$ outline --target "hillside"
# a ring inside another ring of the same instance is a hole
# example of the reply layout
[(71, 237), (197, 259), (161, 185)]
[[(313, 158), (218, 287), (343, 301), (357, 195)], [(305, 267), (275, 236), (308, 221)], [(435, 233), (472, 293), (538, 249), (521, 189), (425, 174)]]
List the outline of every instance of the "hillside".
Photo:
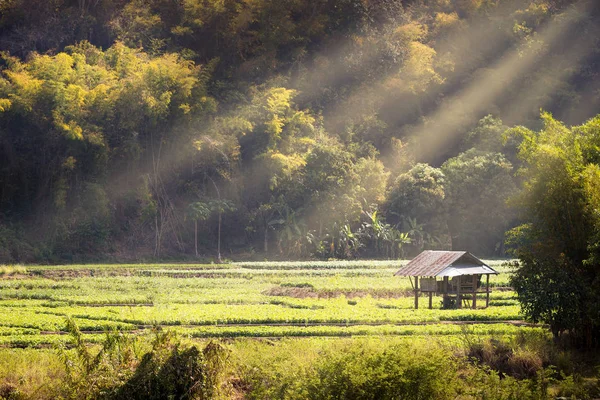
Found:
[(395, 0), (226, 0), (10, 0), (0, 4), (0, 263), (202, 258), (337, 258), (410, 256), (425, 248), (466, 249), (485, 257), (505, 255), (505, 232), (531, 219), (515, 199), (527, 178), (518, 172), (528, 160), (520, 150), (528, 132), (542, 132), (562, 120), (566, 129), (594, 130), (598, 122), (592, 119), (600, 106), (598, 2), (594, 1)]

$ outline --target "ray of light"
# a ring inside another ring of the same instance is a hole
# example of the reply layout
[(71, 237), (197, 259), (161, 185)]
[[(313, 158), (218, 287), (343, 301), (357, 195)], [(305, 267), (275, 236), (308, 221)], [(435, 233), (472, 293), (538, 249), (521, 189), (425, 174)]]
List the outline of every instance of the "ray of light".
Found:
[(581, 3), (577, 6), (572, 8), (561, 17), (551, 22), (535, 36), (535, 40), (529, 43), (526, 49), (520, 48), (512, 49), (502, 56), (500, 60), (489, 68), (479, 72), (466, 87), (448, 99), (434, 112), (426, 116), (426, 122), (414, 130), (412, 134), (418, 141), (418, 159), (429, 160), (438, 154), (443, 153), (445, 148), (450, 145), (459, 133), (466, 128), (468, 124), (489, 107), (494, 101), (502, 96), (513, 81), (522, 77), (535, 68), (537, 62), (545, 57), (548, 53), (549, 46), (556, 42), (561, 40), (570, 27), (585, 17), (585, 3)]

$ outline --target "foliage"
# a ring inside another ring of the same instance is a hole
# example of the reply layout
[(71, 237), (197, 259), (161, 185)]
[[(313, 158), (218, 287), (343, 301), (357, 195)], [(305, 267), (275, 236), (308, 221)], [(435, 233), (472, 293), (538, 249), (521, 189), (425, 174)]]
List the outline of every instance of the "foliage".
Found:
[(533, 319), (550, 323), (556, 336), (568, 330), (574, 339), (590, 347), (598, 337), (598, 316), (595, 300), (597, 293), (598, 266), (595, 256), (595, 239), (599, 226), (596, 217), (596, 189), (588, 180), (596, 167), (594, 156), (597, 148), (592, 144), (599, 135), (597, 118), (581, 126), (569, 128), (552, 118), (549, 113), (542, 114), (544, 128), (538, 132), (523, 130), (519, 131), (522, 140), (518, 155), (525, 161), (522, 171), (525, 181), (525, 188), (518, 200), (521, 207), (527, 211), (529, 226), (514, 231), (515, 240), (522, 245), (517, 251), (522, 264), (513, 277), (512, 283), (518, 293), (526, 314)]
[(444, 190), (445, 182), (445, 177), (442, 171), (425, 164), (417, 164), (407, 172), (396, 177), (390, 188), (389, 201), (388, 209), (390, 214), (396, 215), (400, 221), (410, 217), (423, 221), (427, 218), (434, 220), (444, 216), (444, 202), (445, 194)]
[[(487, 255), (502, 254), (500, 231), (514, 227), (504, 199), (511, 191), (509, 162), (518, 167), (515, 135), (501, 136), (508, 126), (519, 124), (535, 129), (537, 109), (544, 106), (569, 123), (577, 123), (594, 114), (600, 97), (588, 83), (594, 81), (598, 36), (594, 21), (598, 11), (593, 5), (551, 0), (514, 2), (504, 6), (488, 1), (357, 2), (345, 0), (287, 1), (215, 1), (185, 0), (171, 7), (162, 0), (79, 0), (75, 1), (9, 0), (0, 6), (0, 122), (0, 259), (4, 262), (56, 262), (103, 258), (139, 260), (151, 257), (183, 257), (211, 253), (219, 223), (191, 224), (188, 205), (208, 198), (229, 199), (236, 207), (221, 224), (223, 253), (263, 253), (287, 257), (392, 257), (434, 247), (451, 247), (449, 236), (459, 236), (452, 245)], [(389, 226), (390, 238), (378, 240), (364, 226), (375, 207)], [(464, 211), (473, 208), (463, 193), (480, 207), (498, 211), (473, 225)], [(484, 178), (495, 182), (484, 197), (471, 196)], [(598, 171), (588, 169), (585, 190), (594, 191)], [(442, 164), (455, 171), (452, 182), (438, 173)], [(411, 231), (411, 245), (400, 247), (401, 235)], [(471, 184), (461, 177), (467, 172), (482, 179)], [(481, 247), (470, 238), (484, 237)]]
[(494, 254), (503, 255), (503, 248), (504, 232), (510, 227), (513, 217), (511, 210), (507, 209), (506, 204), (509, 197), (515, 193), (517, 187), (511, 174), (513, 165), (500, 153), (485, 153), (472, 149), (448, 160), (442, 165), (442, 170), (446, 179), (446, 191), (448, 210), (448, 227), (452, 241), (452, 247), (456, 249), (469, 249), (477, 254)]
[(329, 398), (366, 399), (393, 398), (399, 397), (409, 399), (432, 398), (443, 399), (452, 398), (452, 388), (449, 384), (452, 368), (446, 368), (442, 371), (437, 367), (441, 364), (448, 365), (452, 362), (440, 353), (430, 352), (410, 356), (406, 353), (406, 349), (393, 347), (383, 352), (361, 349), (351, 349), (346, 353), (341, 353), (325, 359), (321, 364), (316, 366), (315, 376), (310, 380), (306, 388), (307, 398), (316, 399)]
[(140, 355), (134, 338), (129, 338), (117, 333), (107, 333), (99, 351), (95, 355), (83, 341), (78, 327), (69, 319), (66, 325), (74, 343), (74, 353), (62, 350), (60, 356), (63, 360), (66, 371), (66, 381), (61, 395), (66, 398), (121, 399), (150, 398), (162, 399), (174, 396), (178, 398), (191, 399), (216, 399), (221, 397), (222, 372), (226, 361), (225, 349), (217, 343), (209, 343), (201, 352), (195, 345), (186, 349), (181, 349), (174, 336), (170, 333), (156, 332), (150, 351)]
[[(449, 357), (447, 352), (458, 349), (430, 339), (400, 341), (388, 338), (357, 338), (337, 341), (284, 340), (268, 344), (276, 351), (265, 352), (262, 347), (251, 342), (240, 342), (237, 348), (239, 361), (251, 363), (241, 368), (241, 375), (248, 390), (246, 395), (252, 399), (275, 398), (308, 398), (315, 399), (338, 398), (366, 399), (375, 398), (416, 398), (420, 395), (435, 398), (482, 398), (498, 400), (515, 399), (551, 399), (555, 391), (562, 386), (568, 390), (573, 378), (562, 379), (550, 368), (541, 369), (532, 379), (517, 379), (485, 367), (475, 365), (467, 359), (460, 356)], [(514, 345), (511, 340), (495, 338), (490, 340), (503, 346)], [(581, 388), (582, 397), (594, 393), (593, 389)], [(423, 378), (421, 386), (419, 377)]]
[[(553, 345), (547, 327), (518, 326), (507, 322), (522, 319), (514, 291), (493, 291), (488, 309), (442, 310), (440, 297), (434, 297), (434, 309), (414, 310), (410, 282), (405, 278), (389, 278), (405, 260), (377, 261), (284, 262), (225, 264), (164, 264), (28, 266), (19, 278), (0, 280), (1, 305), (5, 312), (0, 315), (0, 387), (26, 398), (38, 398), (41, 392), (49, 398), (132, 398), (191, 393), (197, 398), (229, 398), (242, 394), (249, 398), (323, 398), (336, 392), (369, 398), (387, 393), (408, 395), (424, 394), (455, 397), (460, 395), (532, 398), (544, 393), (543, 385), (546, 380), (564, 393), (593, 393), (593, 380), (578, 392), (573, 390), (578, 364), (558, 346)], [(503, 287), (511, 268), (501, 266), (502, 261), (487, 261), (502, 273), (491, 280)], [(492, 370), (462, 358), (469, 348), (477, 351)], [(547, 365), (556, 365), (557, 374), (544, 375)], [(495, 348), (507, 350), (508, 360), (503, 359)], [(214, 338), (229, 338), (217, 345)]]

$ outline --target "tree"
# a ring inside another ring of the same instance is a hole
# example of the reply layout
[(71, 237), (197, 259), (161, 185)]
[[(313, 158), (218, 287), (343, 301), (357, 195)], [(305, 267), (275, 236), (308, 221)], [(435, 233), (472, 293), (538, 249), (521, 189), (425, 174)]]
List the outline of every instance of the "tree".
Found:
[(503, 148), (503, 134), (509, 128), (502, 123), (502, 120), (491, 115), (487, 115), (478, 122), (476, 127), (467, 133), (467, 134), (463, 141), (463, 148), (465, 151), (470, 149), (475, 148), (481, 151), (490, 152), (501, 152)]
[(441, 169), (432, 167), (426, 164), (420, 163), (415, 165), (408, 171), (397, 176), (389, 188), (386, 205), (386, 216), (388, 221), (405, 231), (416, 228), (410, 225), (410, 221), (419, 221), (421, 230), (432, 236), (442, 236), (447, 234), (446, 219), (446, 178)]
[(188, 210), (187, 214), (194, 222), (194, 236), (195, 254), (198, 258), (198, 220), (205, 220), (209, 218), (211, 210), (208, 204), (204, 202), (199, 201), (188, 204)]
[(357, 235), (361, 240), (361, 247), (365, 247), (368, 251), (377, 256), (384, 256), (388, 258), (395, 258), (399, 256), (404, 256), (404, 246), (413, 243), (413, 239), (410, 237), (410, 233), (405, 232), (401, 232), (396, 228), (385, 222), (377, 209), (363, 210), (363, 215), (367, 218), (361, 225)]
[(512, 175), (512, 164), (500, 153), (487, 153), (472, 149), (446, 161), (442, 166), (442, 170), (446, 179), (445, 191), (448, 210), (448, 227), (451, 237), (453, 250), (468, 250), (478, 254), (493, 255), (502, 255), (503, 251), (504, 233), (511, 225), (513, 217), (513, 212), (505, 206), (508, 199), (515, 192), (516, 188)]
[(523, 129), (513, 130), (521, 142), (518, 154), (524, 164), (521, 173), (524, 179), (523, 188), (515, 201), (524, 213), (527, 225), (515, 228), (510, 234), (512, 242), (520, 245), (515, 251), (521, 261), (511, 280), (526, 315), (533, 320), (549, 323), (556, 338), (568, 330), (575, 342), (587, 346), (598, 345), (600, 338), (600, 312), (598, 308), (598, 299), (600, 295), (600, 265), (598, 257), (598, 235), (600, 231), (600, 221), (598, 217), (600, 192), (598, 183), (599, 171), (598, 143), (600, 143), (600, 121), (598, 117), (581, 126), (569, 128), (555, 119), (548, 113), (542, 113), (543, 128), (538, 132)]
[(232, 201), (225, 199), (218, 198), (209, 200), (208, 204), (213, 213), (217, 213), (218, 225), (218, 230), (217, 239), (218, 237), (217, 246), (217, 258), (219, 263), (223, 262), (222, 261), (221, 254), (221, 237), (222, 215), (223, 213), (235, 211), (236, 207)]

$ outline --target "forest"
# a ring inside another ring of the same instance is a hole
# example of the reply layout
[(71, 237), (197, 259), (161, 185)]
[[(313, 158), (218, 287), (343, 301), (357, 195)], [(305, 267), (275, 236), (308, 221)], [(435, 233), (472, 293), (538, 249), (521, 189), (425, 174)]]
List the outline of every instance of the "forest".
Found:
[[(541, 176), (559, 179), (551, 170), (566, 161), (574, 190), (582, 201), (577, 211), (588, 225), (578, 230), (580, 260), (595, 232), (586, 213), (598, 213), (587, 206), (598, 199), (596, 176), (600, 97), (598, 5), (593, 1), (541, 0), (313, 0), (8, 0), (0, 6), (0, 262), (47, 263), (99, 260), (204, 259), (395, 258), (412, 256), (424, 249), (466, 249), (481, 256), (504, 256), (518, 247), (528, 227), (563, 213), (562, 200), (577, 207), (577, 200), (556, 198), (553, 210), (540, 210), (533, 197), (548, 187), (535, 187)], [(557, 165), (544, 164), (546, 151), (557, 157)]]
[[(256, 399), (592, 399), (600, 397), (600, 113), (600, 2), (595, 0), (0, 0), (0, 399), (119, 399), (123, 398)], [(424, 250), (461, 250), (479, 256), (499, 273), (486, 282), (487, 298), (462, 309), (446, 309), (441, 297), (429, 295), (429, 309), (413, 309), (420, 292), (411, 278), (394, 276), (398, 268)]]

